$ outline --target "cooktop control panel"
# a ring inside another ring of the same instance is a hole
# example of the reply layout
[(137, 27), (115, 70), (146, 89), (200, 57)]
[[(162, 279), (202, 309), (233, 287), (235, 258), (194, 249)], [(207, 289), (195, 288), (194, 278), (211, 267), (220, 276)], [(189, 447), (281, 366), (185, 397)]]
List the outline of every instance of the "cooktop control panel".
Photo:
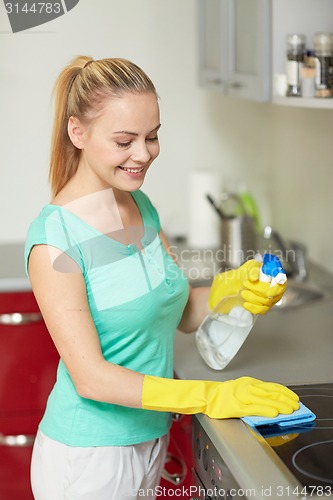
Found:
[(196, 477), (197, 492), (194, 492), (195, 496), (193, 500), (197, 499), (218, 500), (227, 500), (231, 499), (236, 500), (246, 498), (243, 491), (239, 486), (210, 439), (195, 417), (193, 419), (193, 432), (192, 437), (193, 441), (194, 467), (194, 474)]

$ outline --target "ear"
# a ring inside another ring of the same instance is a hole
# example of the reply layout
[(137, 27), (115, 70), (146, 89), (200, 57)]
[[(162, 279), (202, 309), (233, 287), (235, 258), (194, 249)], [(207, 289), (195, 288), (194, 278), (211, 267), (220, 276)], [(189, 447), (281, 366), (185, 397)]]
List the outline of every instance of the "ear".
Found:
[(68, 121), (68, 125), (67, 128), (69, 137), (74, 146), (79, 149), (83, 149), (84, 145), (84, 127), (82, 123), (75, 117), (71, 116)]

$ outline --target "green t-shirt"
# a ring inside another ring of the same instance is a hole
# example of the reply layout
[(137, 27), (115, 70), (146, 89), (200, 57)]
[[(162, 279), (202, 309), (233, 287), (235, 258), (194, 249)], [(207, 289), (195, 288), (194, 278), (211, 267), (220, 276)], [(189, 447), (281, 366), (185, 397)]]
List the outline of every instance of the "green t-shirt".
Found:
[[(189, 293), (188, 283), (182, 272), (165, 250), (159, 237), (160, 225), (157, 212), (143, 191), (136, 191), (131, 194), (140, 211), (144, 225), (140, 240), (144, 250), (140, 251), (133, 237), (133, 244), (125, 245), (108, 235), (103, 234), (63, 207), (48, 204), (32, 223), (28, 232), (25, 248), (26, 267), (32, 246), (40, 244), (47, 244), (60, 250), (71, 257), (78, 265), (84, 277), (90, 310), (98, 333), (103, 354), (106, 360), (141, 373), (169, 378), (173, 378), (173, 350), (174, 334), (183, 312)], [(79, 396), (63, 362), (60, 360), (57, 372), (57, 380), (48, 399), (46, 411), (40, 424), (40, 430), (51, 438), (71, 446), (118, 446), (134, 444), (157, 438), (168, 432), (171, 422), (169, 413), (130, 408), (83, 398)], [(61, 254), (52, 264), (61, 271)]]

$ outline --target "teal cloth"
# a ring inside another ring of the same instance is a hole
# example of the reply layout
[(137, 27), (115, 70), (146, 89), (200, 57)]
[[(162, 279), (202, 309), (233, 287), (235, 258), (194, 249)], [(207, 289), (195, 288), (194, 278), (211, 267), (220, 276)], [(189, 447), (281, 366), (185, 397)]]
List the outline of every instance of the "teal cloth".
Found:
[(257, 427), (271, 425), (277, 425), (280, 427), (290, 427), (294, 425), (298, 425), (311, 422), (316, 418), (316, 415), (302, 403), (300, 401), (300, 408), (289, 415), (285, 414), (280, 414), (273, 418), (256, 416), (242, 417), (242, 420), (247, 424), (252, 427)]
[[(26, 266), (33, 245), (46, 244), (59, 250), (59, 256), (53, 263), (55, 269), (64, 272), (64, 262), (74, 261), (84, 277), (90, 310), (94, 321), (104, 357), (107, 361), (141, 373), (168, 378), (173, 378), (173, 349), (174, 335), (188, 298), (189, 285), (180, 268), (166, 251), (159, 237), (160, 226), (158, 214), (148, 198), (142, 191), (131, 193), (140, 211), (144, 226), (133, 231), (133, 243), (129, 245), (122, 244), (113, 233), (103, 234), (63, 207), (48, 204), (31, 224), (26, 241), (25, 254)], [(39, 429), (50, 438), (71, 446), (126, 446), (154, 439), (168, 433), (171, 423), (171, 413), (157, 412), (103, 403), (80, 397), (62, 360), (60, 360), (55, 385), (48, 399), (46, 410)], [(141, 245), (136, 244), (139, 236)]]

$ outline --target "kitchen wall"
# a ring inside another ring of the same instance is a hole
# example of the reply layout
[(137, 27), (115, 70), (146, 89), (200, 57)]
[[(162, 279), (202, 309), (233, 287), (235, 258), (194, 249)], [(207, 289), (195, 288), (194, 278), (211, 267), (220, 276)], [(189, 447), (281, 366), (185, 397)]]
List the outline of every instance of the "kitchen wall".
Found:
[(244, 180), (264, 210), (263, 221), (271, 224), (287, 239), (299, 241), (307, 246), (309, 257), (333, 272), (332, 250), (333, 242), (333, 231), (331, 221), (333, 210), (332, 188), (333, 184), (333, 156), (332, 152), (333, 134), (333, 110), (306, 109), (256, 103), (212, 95), (207, 97), (207, 107), (211, 121), (215, 126), (216, 138), (220, 141), (221, 155), (231, 177)]
[(141, 65), (154, 80), (160, 96), (162, 127), (160, 134), (161, 153), (148, 175), (144, 188), (159, 210), (164, 228), (171, 235), (186, 234), (188, 219), (188, 181), (191, 170), (201, 168), (217, 169), (221, 174), (225, 188), (234, 188), (244, 181), (257, 199), (263, 214), (263, 220), (272, 224), (287, 238), (299, 240), (307, 245), (309, 256), (333, 271), (331, 252), (333, 233), (331, 228), (333, 172), (331, 167), (333, 111), (290, 108), (244, 101), (205, 91), (197, 83), (197, 52), (196, 5), (194, 0), (142, 0), (138, 1), (128, 0), (80, 0), (79, 4), (67, 14), (51, 22), (25, 32), (12, 34), (2, 3), (0, 7), (0, 107), (1, 111), (0, 136), (1, 163), (0, 168), (0, 243), (24, 241), (29, 223), (49, 198), (47, 179), (52, 107), (50, 98), (55, 78), (64, 65), (77, 54), (86, 54), (98, 58), (113, 56), (127, 57)]

